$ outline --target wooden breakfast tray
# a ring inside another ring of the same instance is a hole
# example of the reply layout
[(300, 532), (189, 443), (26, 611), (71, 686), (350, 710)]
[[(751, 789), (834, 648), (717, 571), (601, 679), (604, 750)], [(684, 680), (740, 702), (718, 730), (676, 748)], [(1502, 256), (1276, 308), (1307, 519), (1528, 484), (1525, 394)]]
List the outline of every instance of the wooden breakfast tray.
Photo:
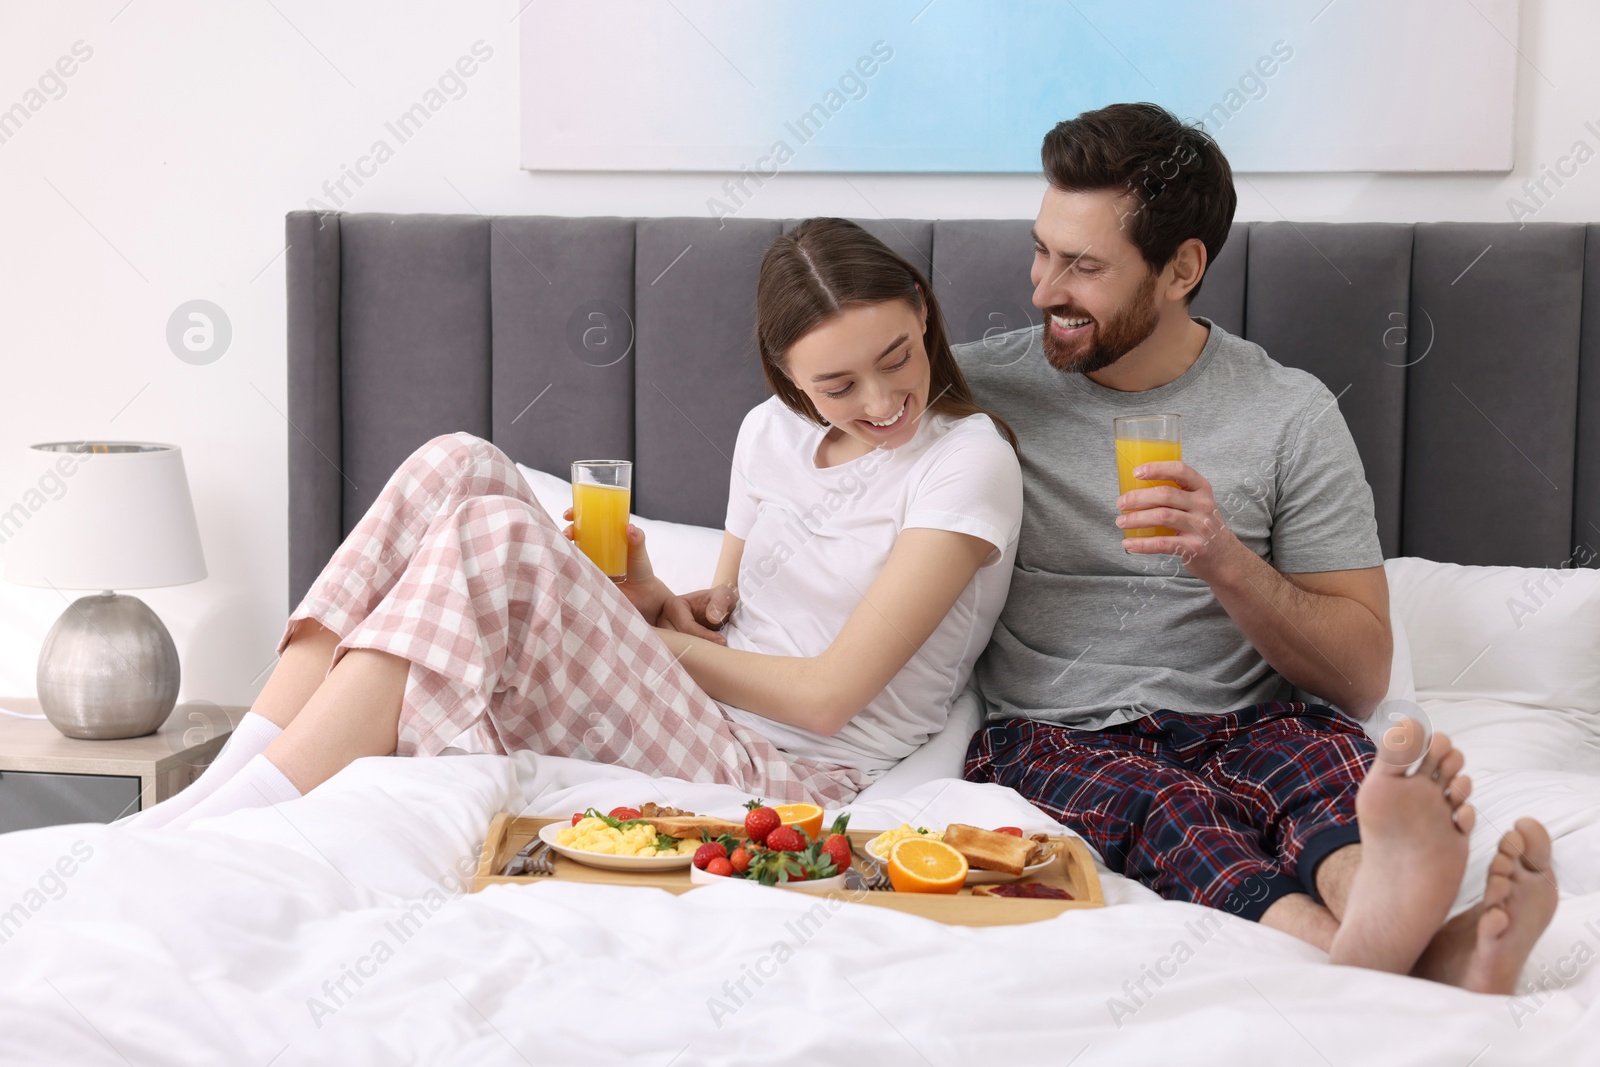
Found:
[[(909, 913), (949, 924), (967, 926), (1013, 925), (1046, 920), (1068, 910), (1104, 907), (1103, 892), (1091, 854), (1080, 838), (1058, 836), (1058, 860), (1029, 880), (1061, 887), (1074, 896), (1071, 901), (974, 897), (967, 888), (954, 895), (904, 894), (890, 890), (817, 893), (817, 897), (834, 897)], [(687, 869), (657, 872), (626, 872), (590, 867), (552, 852), (553, 875), (508, 877), (499, 875), (511, 858), (547, 824), (566, 820), (538, 817), (514, 816), (503, 811), (495, 816), (489, 828), (471, 888), (474, 893), (493, 884), (526, 884), (549, 880), (657, 888), (679, 894), (699, 887), (690, 882)], [(882, 831), (875, 830), (850, 830), (848, 835), (863, 854), (866, 842)]]

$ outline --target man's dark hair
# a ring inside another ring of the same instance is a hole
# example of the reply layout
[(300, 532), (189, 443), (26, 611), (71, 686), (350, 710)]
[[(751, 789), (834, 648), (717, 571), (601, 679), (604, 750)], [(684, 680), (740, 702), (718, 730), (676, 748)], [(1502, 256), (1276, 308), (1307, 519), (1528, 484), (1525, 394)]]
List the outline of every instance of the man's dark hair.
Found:
[[(1050, 184), (1065, 191), (1122, 190), (1135, 199), (1121, 220), (1133, 243), (1153, 270), (1163, 269), (1183, 241), (1197, 237), (1207, 249), (1207, 267), (1214, 262), (1229, 234), (1237, 200), (1230, 167), (1218, 144), (1202, 127), (1186, 125), (1166, 109), (1151, 103), (1114, 104), (1059, 123), (1044, 137), (1041, 153), (1044, 172)], [(1201, 286), (1198, 281), (1186, 296), (1191, 302)]]

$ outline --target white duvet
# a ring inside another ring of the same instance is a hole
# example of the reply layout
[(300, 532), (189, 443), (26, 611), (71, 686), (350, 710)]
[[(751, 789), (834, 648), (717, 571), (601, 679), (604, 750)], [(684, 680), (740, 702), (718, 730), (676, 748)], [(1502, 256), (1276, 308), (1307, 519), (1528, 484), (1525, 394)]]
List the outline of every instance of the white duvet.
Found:
[[(527, 754), (363, 759), (299, 802), (235, 814), (174, 833), (79, 825), (0, 835), (0, 1000), (0, 1064), (636, 1064), (1142, 1064), (1499, 1064), (1600, 1062), (1594, 1007), (1600, 980), (1600, 778), (1514, 769), (1479, 776), (1473, 881), (1479, 882), (1495, 828), (1526, 812), (1543, 816), (1555, 831), (1564, 898), (1525, 975), (1543, 987), (1519, 998), (1479, 996), (1424, 982), (1329, 966), (1321, 953), (1282, 934), (1199, 907), (1163, 902), (1136, 884), (1102, 871), (1109, 906), (1023, 927), (954, 928), (853, 902), (830, 906), (804, 894), (733, 884), (678, 895), (651, 890), (543, 883), (462, 893), (484, 830), (497, 810), (553, 814), (653, 799), (732, 817), (744, 798), (732, 789), (642, 778), (629, 772)], [(943, 780), (851, 809), (858, 828), (953, 821), (1050, 827), (1009, 789)]]

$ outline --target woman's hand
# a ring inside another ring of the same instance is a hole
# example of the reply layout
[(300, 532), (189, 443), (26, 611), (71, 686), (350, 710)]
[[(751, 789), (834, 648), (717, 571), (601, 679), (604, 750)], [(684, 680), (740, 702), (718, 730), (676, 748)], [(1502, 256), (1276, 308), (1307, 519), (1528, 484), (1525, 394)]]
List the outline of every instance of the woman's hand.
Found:
[[(651, 626), (664, 625), (663, 609), (674, 596), (670, 589), (655, 575), (646, 550), (644, 532), (630, 523), (626, 528), (628, 554), (626, 579), (617, 586)], [(575, 528), (572, 524), (573, 510), (569, 507), (562, 515), (569, 522), (563, 532), (567, 539), (576, 542)]]
[(725, 583), (710, 589), (705, 589), (670, 598), (662, 610), (661, 624), (679, 632), (703, 638), (716, 643), (726, 645), (726, 639), (718, 632), (730, 616), (738, 600), (737, 587), (732, 583)]

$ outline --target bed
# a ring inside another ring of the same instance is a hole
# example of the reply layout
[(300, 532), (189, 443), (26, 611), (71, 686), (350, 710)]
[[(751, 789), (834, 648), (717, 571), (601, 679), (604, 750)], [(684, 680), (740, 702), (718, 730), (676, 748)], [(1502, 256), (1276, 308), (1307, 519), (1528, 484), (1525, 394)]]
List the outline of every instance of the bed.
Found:
[[(558, 815), (650, 799), (734, 817), (744, 795), (536, 754), (478, 754), (469, 735), (441, 759), (363, 759), (299, 801), (214, 819), (173, 834), (83, 824), (0, 835), (0, 1063), (103, 1064), (647, 1064), (859, 1062), (881, 1064), (1487, 1064), (1600, 1062), (1594, 1022), (1600, 975), (1600, 575), (1590, 568), (1600, 520), (1600, 238), (1581, 227), (1317, 226), (1240, 224), (1196, 309), (1322, 376), (1342, 399), (1375, 490), (1397, 623), (1392, 697), (1413, 701), (1467, 753), (1481, 819), (1458, 909), (1471, 906), (1498, 829), (1529, 813), (1551, 826), (1563, 899), (1515, 997), (1491, 997), (1327, 964), (1325, 955), (1285, 935), (1208, 910), (1170, 902), (1101, 869), (1108, 906), (1021, 927), (959, 928), (849, 903), (823, 911), (804, 895), (728, 884), (686, 893), (538, 883), (462, 891), (496, 812)], [(466, 428), (508, 448), (547, 507), (559, 508), (562, 465), (581, 454), (635, 457), (639, 507), (667, 566), (689, 581), (717, 533), (737, 417), (762, 395), (748, 346), (754, 261), (782, 222), (295, 214), (289, 217), (292, 600), (400, 458), (433, 433)], [(875, 220), (869, 225), (925, 265), (962, 340), (1026, 317), (1026, 223)], [(964, 699), (942, 732), (850, 806), (855, 827), (955, 821), (1059, 829), (1009, 790), (955, 779), (977, 707)], [(1495, 301), (1450, 283), (1486, 243), (1496, 248), (1478, 264)], [(1471, 510), (1449, 489), (1465, 463), (1486, 472)], [(1466, 431), (1467, 395), (1501, 431)]]

